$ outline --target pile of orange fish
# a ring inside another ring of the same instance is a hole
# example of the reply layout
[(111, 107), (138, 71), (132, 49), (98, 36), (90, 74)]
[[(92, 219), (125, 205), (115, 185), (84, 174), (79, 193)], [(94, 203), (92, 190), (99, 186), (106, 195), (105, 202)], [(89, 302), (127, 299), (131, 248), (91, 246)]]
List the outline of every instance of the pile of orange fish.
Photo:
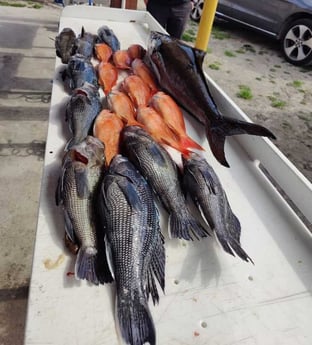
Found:
[(93, 128), (93, 134), (105, 144), (105, 150), (106, 164), (109, 165), (110, 161), (119, 151), (120, 134), (125, 125), (137, 125), (142, 127), (158, 142), (169, 146), (187, 155), (190, 149), (194, 149), (204, 150), (201, 146), (193, 140), (187, 135), (182, 110), (171, 97), (160, 90), (150, 69), (143, 60), (145, 52), (144, 48), (137, 44), (129, 46), (127, 50), (118, 50), (114, 52), (106, 43), (95, 44), (95, 54), (99, 62), (96, 67), (98, 75), (98, 82), (107, 98), (107, 108), (103, 109), (96, 119)]

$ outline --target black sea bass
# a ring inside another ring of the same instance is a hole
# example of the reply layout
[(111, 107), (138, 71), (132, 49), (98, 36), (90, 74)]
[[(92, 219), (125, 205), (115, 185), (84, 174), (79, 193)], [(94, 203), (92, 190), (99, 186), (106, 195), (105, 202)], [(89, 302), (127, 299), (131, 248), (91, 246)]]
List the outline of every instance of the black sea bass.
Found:
[(155, 327), (148, 306), (148, 297), (150, 293), (154, 301), (158, 301), (158, 295), (154, 277), (158, 280), (162, 288), (164, 288), (164, 275), (165, 255), (162, 237), (159, 226), (158, 213), (154, 203), (152, 191), (144, 179), (127, 158), (117, 154), (112, 161), (108, 171), (105, 175), (101, 187), (99, 202), (100, 212), (105, 228), (108, 247), (108, 254), (110, 265), (116, 284), (116, 314), (118, 327), (125, 344), (140, 345), (146, 344), (155, 345), (156, 341)]
[(79, 246), (75, 267), (75, 275), (77, 279), (85, 279), (95, 284), (107, 282), (112, 280), (109, 271), (105, 256), (101, 254), (99, 249), (102, 245), (103, 237), (99, 242), (97, 237), (95, 218), (94, 198), (101, 175), (104, 159), (104, 148), (102, 143), (97, 139), (89, 135), (85, 140), (68, 151), (64, 157), (62, 167), (62, 172), (56, 192), (56, 201), (57, 205), (61, 205), (64, 211), (65, 229), (67, 235), (71, 242)]
[(249, 134), (268, 137), (274, 139), (274, 134), (264, 127), (255, 124), (237, 120), (223, 116), (218, 109), (209, 90), (207, 82), (202, 69), (202, 64), (205, 56), (205, 52), (189, 46), (176, 39), (159, 32), (152, 31), (150, 35), (146, 57), (154, 72), (162, 89), (169, 93), (179, 105), (192, 115), (199, 121), (205, 125), (207, 138), (212, 152), (218, 161), (225, 166), (229, 166), (224, 151), (225, 137), (238, 134)]

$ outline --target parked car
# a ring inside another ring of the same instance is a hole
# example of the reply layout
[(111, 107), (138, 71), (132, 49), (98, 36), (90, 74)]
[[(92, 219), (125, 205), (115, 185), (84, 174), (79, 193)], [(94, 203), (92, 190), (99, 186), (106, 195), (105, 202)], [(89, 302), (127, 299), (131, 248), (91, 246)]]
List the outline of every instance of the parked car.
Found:
[[(312, 64), (312, 0), (219, 0), (215, 17), (240, 24), (274, 37), (280, 42), (281, 48), (286, 60), (295, 65), (302, 66)], [(191, 15), (191, 19), (199, 22), (203, 10), (204, 0), (193, 0), (194, 4)]]

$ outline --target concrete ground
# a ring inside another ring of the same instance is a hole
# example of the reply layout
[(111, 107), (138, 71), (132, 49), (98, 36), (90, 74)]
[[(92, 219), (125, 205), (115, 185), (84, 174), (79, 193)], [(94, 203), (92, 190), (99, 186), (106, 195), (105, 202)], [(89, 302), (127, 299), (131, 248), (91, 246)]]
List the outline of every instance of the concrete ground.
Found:
[[(1, 30), (0, 43), (0, 144), (1, 168), (0, 172), (1, 190), (0, 204), (1, 220), (0, 243), (0, 345), (22, 345), (23, 341), (26, 316), (28, 290), (31, 272), (32, 255), (36, 229), (39, 197), (49, 112), (52, 83), (54, 73), (55, 57), (54, 39), (58, 31), (58, 24), (61, 13), (62, 7), (55, 5), (52, 0), (42, 0), (43, 7), (39, 9), (4, 6), (0, 6), (0, 24)], [(143, 0), (139, 0), (138, 5), (139, 10), (145, 8)]]
[(54, 41), (49, 38), (54, 38), (58, 30), (58, 23), (61, 10), (58, 6), (45, 6), (40, 9), (6, 7), (2, 6), (0, 12), (0, 24), (1, 28), (0, 43), (0, 142), (1, 170), (0, 175), (1, 187), (0, 210), (1, 208), (0, 258), (0, 345), (18, 345), (23, 343), (24, 330), (27, 302), (28, 289), (31, 271), (32, 254), (36, 228), (40, 186), (42, 171), (50, 101), (51, 90), (55, 59)]

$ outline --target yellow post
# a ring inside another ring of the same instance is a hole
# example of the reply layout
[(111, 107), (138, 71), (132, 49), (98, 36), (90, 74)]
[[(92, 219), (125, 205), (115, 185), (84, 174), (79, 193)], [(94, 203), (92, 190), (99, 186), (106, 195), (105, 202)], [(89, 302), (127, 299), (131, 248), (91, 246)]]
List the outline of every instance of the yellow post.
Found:
[(205, 0), (204, 3), (203, 10), (200, 21), (197, 35), (195, 45), (196, 48), (201, 50), (206, 51), (211, 32), (212, 27), (218, 2), (218, 0)]

